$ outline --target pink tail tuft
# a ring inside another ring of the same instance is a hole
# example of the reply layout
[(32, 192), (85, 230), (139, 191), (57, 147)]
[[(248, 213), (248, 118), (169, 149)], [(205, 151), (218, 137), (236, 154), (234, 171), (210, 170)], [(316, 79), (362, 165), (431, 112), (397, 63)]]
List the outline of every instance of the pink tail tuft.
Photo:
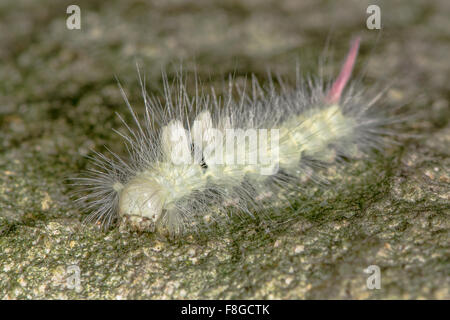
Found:
[(341, 69), (340, 73), (338, 77), (334, 82), (326, 98), (326, 102), (331, 104), (340, 102), (339, 101), (344, 88), (348, 81), (352, 72), (353, 67), (355, 63), (358, 52), (360, 42), (360, 38), (358, 37), (352, 41), (352, 44), (346, 59)]

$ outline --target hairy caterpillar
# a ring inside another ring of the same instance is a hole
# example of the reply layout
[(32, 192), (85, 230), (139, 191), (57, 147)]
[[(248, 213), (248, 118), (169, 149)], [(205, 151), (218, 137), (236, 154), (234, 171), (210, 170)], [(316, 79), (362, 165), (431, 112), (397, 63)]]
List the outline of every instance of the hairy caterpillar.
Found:
[[(215, 221), (227, 216), (230, 208), (237, 212), (253, 215), (268, 207), (279, 190), (299, 190), (304, 178), (314, 178), (317, 164), (331, 164), (346, 156), (351, 156), (356, 150), (364, 152), (383, 147), (384, 126), (390, 121), (370, 112), (379, 97), (366, 101), (351, 85), (349, 90), (344, 91), (355, 63), (360, 42), (359, 38), (354, 40), (338, 77), (331, 85), (324, 85), (321, 80), (298, 81), (295, 88), (289, 89), (280, 81), (278, 90), (270, 78), (268, 88), (262, 88), (253, 77), (250, 95), (230, 79), (228, 94), (220, 99), (213, 91), (208, 95), (196, 86), (195, 97), (189, 97), (184, 83), (181, 78), (172, 86), (164, 75), (164, 102), (147, 94), (141, 80), (145, 109), (144, 120), (140, 121), (120, 88), (137, 127), (133, 130), (123, 121), (129, 133), (121, 134), (127, 145), (130, 157), (126, 161), (111, 151), (112, 159), (97, 153), (93, 161), (96, 168), (89, 170), (88, 174), (74, 179), (85, 194), (76, 200), (91, 213), (87, 219), (108, 226), (117, 220), (138, 228), (178, 235), (197, 227), (199, 222)], [(233, 88), (237, 88), (238, 94), (233, 95)]]

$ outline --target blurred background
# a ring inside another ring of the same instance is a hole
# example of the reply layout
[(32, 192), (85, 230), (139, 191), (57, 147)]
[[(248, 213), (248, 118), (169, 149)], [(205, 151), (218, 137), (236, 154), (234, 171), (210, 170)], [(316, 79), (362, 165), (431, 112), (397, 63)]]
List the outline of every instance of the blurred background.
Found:
[[(448, 298), (449, 175), (450, 117), (448, 84), (450, 80), (450, 2), (445, 0), (423, 1), (357, 1), (239, 0), (100, 1), (2, 0), (0, 4), (0, 272), (0, 298), (249, 298), (272, 299), (335, 298)], [(123, 151), (121, 140), (111, 129), (123, 127), (115, 113), (126, 114), (126, 106), (118, 91), (117, 76), (137, 111), (143, 108), (135, 63), (147, 77), (149, 92), (158, 95), (161, 89), (161, 70), (165, 69), (171, 78), (180, 65), (189, 73), (196, 71), (203, 82), (220, 90), (224, 78), (231, 72), (239, 82), (252, 72), (264, 83), (268, 69), (291, 81), (295, 81), (295, 65), (298, 61), (303, 75), (317, 73), (319, 60), (327, 44), (330, 61), (324, 70), (329, 77), (336, 73), (352, 38), (357, 35), (363, 37), (357, 71), (364, 72), (365, 85), (393, 83), (385, 96), (390, 105), (405, 105), (410, 112), (427, 115), (408, 125), (410, 132), (421, 136), (401, 146), (389, 158), (361, 171), (361, 176), (368, 172), (364, 183), (330, 198), (326, 193), (306, 202), (301, 209), (288, 209), (287, 215), (296, 217), (293, 223), (266, 232), (269, 227), (256, 220), (220, 231), (218, 235), (193, 236), (174, 242), (148, 234), (136, 234), (117, 230), (101, 233), (93, 227), (81, 228), (83, 216), (69, 198), (66, 178), (86, 168), (91, 149), (103, 152), (105, 143), (119, 153)], [(382, 269), (382, 290), (368, 290), (363, 270), (374, 263)], [(369, 30), (366, 25), (368, 6), (374, 4), (380, 7), (382, 30)], [(78, 265), (81, 270), (81, 290), (67, 288), (68, 265)], [(68, 6), (74, 4), (80, 8), (81, 29), (67, 29)]]

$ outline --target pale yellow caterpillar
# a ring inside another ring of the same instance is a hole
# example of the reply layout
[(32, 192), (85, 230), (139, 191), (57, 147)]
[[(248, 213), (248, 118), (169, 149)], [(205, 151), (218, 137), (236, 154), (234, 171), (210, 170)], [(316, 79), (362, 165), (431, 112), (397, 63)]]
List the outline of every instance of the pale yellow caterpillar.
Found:
[[(118, 221), (141, 229), (167, 232), (172, 235), (178, 235), (196, 228), (199, 222), (215, 221), (225, 216), (230, 208), (239, 213), (255, 215), (268, 206), (280, 190), (299, 190), (304, 177), (313, 177), (316, 167), (311, 163), (331, 164), (346, 156), (351, 156), (355, 150), (362, 152), (383, 147), (384, 127), (389, 121), (373, 115), (372, 108), (377, 103), (377, 97), (368, 102), (350, 84), (350, 90), (344, 90), (349, 80), (356, 59), (359, 46), (359, 39), (355, 39), (338, 77), (330, 86), (324, 85), (321, 80), (298, 81), (297, 86), (291, 89), (280, 83), (278, 90), (270, 79), (268, 88), (262, 88), (254, 78), (249, 95), (231, 80), (229, 94), (220, 98), (212, 91), (209, 95), (197, 88), (195, 96), (189, 96), (182, 78), (172, 87), (164, 77), (165, 101), (148, 95), (143, 84), (143, 94), (145, 105), (145, 117), (141, 122), (123, 94), (137, 127), (133, 129), (126, 124), (129, 134), (123, 136), (129, 151), (129, 159), (123, 159), (113, 152), (111, 159), (99, 153), (94, 159), (95, 169), (91, 169), (87, 176), (76, 178), (76, 184), (86, 193), (77, 200), (90, 212), (89, 220), (94, 220), (106, 226)], [(232, 93), (234, 87), (239, 88), (237, 97)]]

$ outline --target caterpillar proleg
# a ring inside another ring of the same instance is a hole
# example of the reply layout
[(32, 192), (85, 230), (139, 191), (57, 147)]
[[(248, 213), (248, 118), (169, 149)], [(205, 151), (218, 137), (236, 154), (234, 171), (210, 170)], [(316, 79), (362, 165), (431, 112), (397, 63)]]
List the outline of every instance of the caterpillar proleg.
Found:
[(75, 183), (88, 193), (77, 199), (90, 213), (88, 218), (109, 227), (116, 220), (144, 230), (153, 230), (178, 235), (196, 228), (198, 221), (220, 220), (230, 210), (244, 214), (254, 215), (270, 205), (270, 200), (278, 190), (300, 190), (303, 179), (313, 177), (316, 169), (312, 162), (327, 164), (334, 163), (342, 157), (383, 147), (383, 127), (388, 121), (370, 111), (379, 99), (366, 100), (348, 83), (355, 63), (360, 42), (359, 38), (354, 40), (339, 75), (331, 85), (324, 85), (322, 79), (299, 80), (295, 88), (289, 88), (280, 81), (277, 88), (270, 78), (268, 87), (262, 87), (253, 77), (250, 93), (230, 80), (228, 93), (219, 98), (213, 91), (207, 94), (197, 87), (195, 97), (190, 97), (181, 76), (173, 86), (164, 77), (164, 102), (145, 92), (145, 80), (142, 89), (145, 106), (144, 120), (139, 120), (121, 89), (135, 123), (135, 130), (126, 124), (129, 134), (122, 134), (129, 152), (129, 159), (123, 159), (111, 151), (112, 158), (96, 153), (93, 163), (97, 168), (90, 170), (86, 176), (77, 178)]

